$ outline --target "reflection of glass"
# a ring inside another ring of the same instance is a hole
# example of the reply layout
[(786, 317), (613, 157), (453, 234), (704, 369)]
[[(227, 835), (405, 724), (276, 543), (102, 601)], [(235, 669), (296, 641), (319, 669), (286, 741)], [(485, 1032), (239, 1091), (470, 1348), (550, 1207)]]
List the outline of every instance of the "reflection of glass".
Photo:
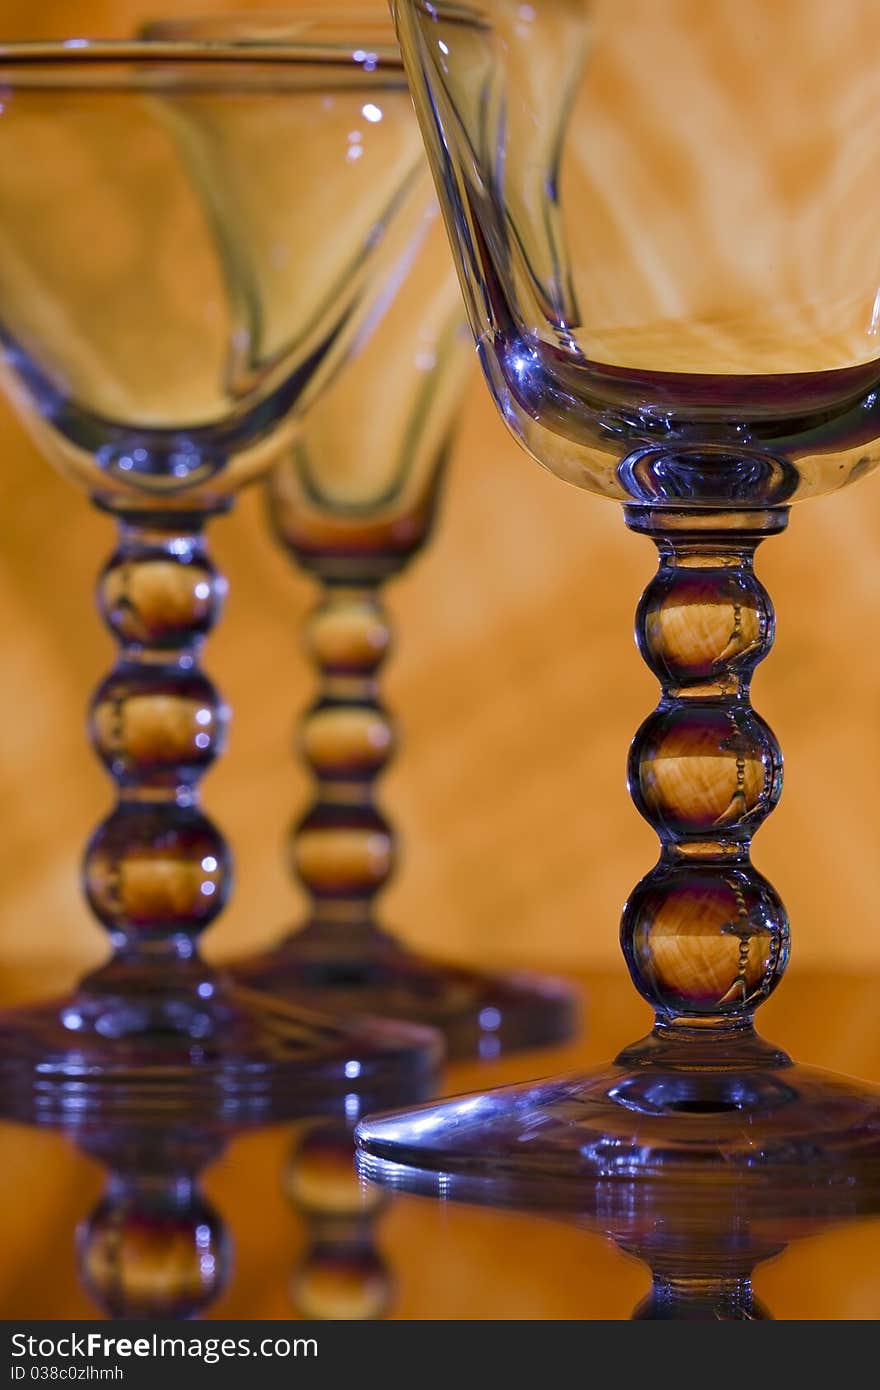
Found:
[(284, 1174), (284, 1189), (305, 1227), (306, 1247), (291, 1276), (290, 1293), (297, 1311), (303, 1318), (326, 1320), (375, 1320), (387, 1314), (394, 1288), (392, 1271), (377, 1244), (376, 1225), (387, 1201), (380, 1189), (361, 1183), (354, 1167), (351, 1128), (326, 1119), (299, 1126)]
[(200, 1172), (221, 1155), (225, 1142), (218, 1136), (164, 1130), (161, 1139), (135, 1130), (99, 1131), (81, 1146), (102, 1163), (108, 1175), (103, 1197), (76, 1233), (80, 1280), (94, 1302), (113, 1318), (183, 1319), (201, 1315), (216, 1301), (228, 1283), (232, 1248), (222, 1217), (200, 1193)]
[[(822, 1), (723, 0), (696, 8), (685, 0), (548, 0), (542, 5), (396, 0), (400, 39), (486, 374), (500, 411), (518, 438), (558, 475), (626, 503), (626, 523), (658, 544), (661, 566), (638, 608), (637, 642), (663, 693), (630, 750), (629, 781), (636, 805), (661, 838), (660, 861), (634, 890), (624, 910), (621, 942), (634, 983), (655, 1011), (654, 1031), (601, 1071), (441, 1106), (426, 1114), (365, 1124), (361, 1136), (370, 1153), (435, 1172), (537, 1177), (558, 1186), (616, 1180), (711, 1182), (717, 1169), (750, 1183), (807, 1190), (841, 1181), (870, 1202), (880, 1196), (880, 1090), (796, 1066), (754, 1032), (753, 1012), (778, 983), (789, 956), (788, 918), (778, 894), (750, 862), (751, 838), (780, 796), (782, 763), (776, 738), (750, 705), (750, 677), (773, 643), (774, 610), (752, 567), (756, 547), (787, 524), (789, 501), (850, 482), (875, 466), (880, 428), (876, 334), (880, 260), (875, 233), (880, 146), (874, 90), (880, 54), (880, 13), (870, 0), (852, 0), (833, 27)], [(561, 138), (554, 103), (542, 99), (550, 86), (566, 92)]]
[[(228, 710), (198, 664), (202, 642), (218, 617), (225, 586), (206, 552), (203, 524), (228, 506), (237, 487), (269, 466), (290, 437), (289, 414), (327, 375), (368, 308), (369, 269), (397, 202), (421, 163), (394, 45), (366, 54), (313, 24), (297, 45), (70, 44), (13, 46), (0, 51), (0, 330), (5, 384), (41, 443), (118, 523), (119, 542), (99, 581), (99, 606), (119, 648), (116, 666), (97, 691), (92, 710), (92, 741), (116, 784), (117, 805), (89, 842), (84, 863), (84, 890), (111, 939), (113, 957), (64, 1002), (5, 1015), (0, 1023), (0, 1076), (5, 1110), (50, 1121), (85, 1122), (104, 1109), (215, 1114), (253, 1121), (341, 1109), (356, 1066), (360, 1095), (371, 1100), (425, 1083), (435, 1048), (427, 1036), (389, 1026), (357, 1027), (311, 1017), (234, 986), (200, 959), (197, 937), (222, 908), (230, 887), (230, 859), (224, 840), (199, 807), (198, 783), (223, 745)], [(221, 192), (210, 186), (202, 144), (222, 147), (226, 179)], [(382, 103), (383, 122), (362, 121), (359, 159), (349, 160), (352, 132), (370, 102)]]
[[(231, 1235), (221, 1214), (201, 1193), (200, 1174), (222, 1155), (234, 1132), (141, 1129), (135, 1119), (130, 1126), (102, 1127), (80, 1141), (80, 1147), (101, 1164), (107, 1174), (103, 1194), (90, 1215), (78, 1226), (76, 1244), (79, 1278), (87, 1293), (102, 1310), (114, 1318), (180, 1319), (203, 1315), (227, 1288), (233, 1263)], [(369, 1319), (383, 1315), (392, 1289), (391, 1276), (374, 1242), (375, 1221), (385, 1203), (383, 1194), (360, 1183), (354, 1169), (350, 1128), (338, 1121), (304, 1121), (284, 1173), (284, 1187), (306, 1226), (307, 1248), (291, 1279), (291, 1294), (301, 1316), (316, 1319)]]
[(322, 582), (323, 594), (308, 626), (307, 641), (320, 674), (321, 687), (303, 722), (301, 746), (318, 785), (314, 802), (292, 831), (291, 862), (310, 899), (306, 924), (271, 949), (236, 966), (236, 975), (245, 983), (317, 1007), (412, 1019), (442, 1028), (452, 1054), (493, 1056), (505, 1046), (545, 1043), (568, 1034), (574, 1013), (569, 993), (555, 982), (521, 975), (491, 975), (422, 957), (388, 934), (377, 921), (375, 900), (392, 872), (395, 850), (394, 832), (376, 802), (375, 783), (393, 751), (394, 727), (381, 699), (379, 673), (392, 640), (381, 589), (425, 544), (432, 526), (450, 437), (470, 354), (460, 322), (460, 302), (427, 175), (400, 214), (399, 256), (385, 268), (380, 299), (341, 372), (307, 415), (296, 443), (270, 479), (269, 503), (274, 529), (290, 555)]
[[(430, 1127), (434, 1112), (427, 1106), (419, 1118), (427, 1134), (424, 1153), (432, 1163), (431, 1170), (362, 1152), (358, 1163), (362, 1175), (393, 1190), (547, 1216), (609, 1238), (622, 1251), (642, 1261), (651, 1271), (653, 1287), (631, 1316), (640, 1320), (762, 1320), (774, 1316), (755, 1295), (752, 1280), (755, 1268), (801, 1238), (878, 1216), (877, 1190), (867, 1185), (770, 1183), (746, 1178), (736, 1165), (709, 1164), (700, 1172), (676, 1173), (670, 1165), (657, 1181), (634, 1168), (629, 1178), (620, 1173), (603, 1179), (573, 1181), (562, 1131), (540, 1133), (541, 1155), (531, 1164), (501, 1165), (492, 1129), (494, 1112), (503, 1123), (514, 1093), (512, 1089), (464, 1099), (456, 1107), (469, 1144), (470, 1164), (462, 1163), (463, 1147), (449, 1172), (433, 1167)], [(481, 1127), (490, 1137), (494, 1169), (488, 1172), (478, 1149)], [(560, 1148), (554, 1149), (551, 1141), (562, 1138)], [(390, 1121), (384, 1131), (391, 1139)]]

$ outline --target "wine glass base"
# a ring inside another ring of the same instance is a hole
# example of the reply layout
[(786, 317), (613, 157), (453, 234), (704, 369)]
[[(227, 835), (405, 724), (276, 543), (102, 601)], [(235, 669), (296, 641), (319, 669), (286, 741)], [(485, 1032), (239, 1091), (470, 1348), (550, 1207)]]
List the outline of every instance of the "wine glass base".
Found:
[(715, 1221), (718, 1197), (777, 1212), (782, 1201), (806, 1219), (880, 1210), (880, 1087), (796, 1064), (755, 1037), (739, 1056), (713, 1055), (713, 1048), (689, 1044), (690, 1064), (684, 1064), (681, 1044), (665, 1049), (654, 1036), (593, 1072), (507, 1087), (364, 1121), (358, 1126), (359, 1166), (366, 1177), (398, 1188), (484, 1204), (560, 1211), (589, 1218), (627, 1211), (635, 1187), (667, 1193), (682, 1193), (692, 1214), (703, 1202)]
[(489, 972), (442, 962), (412, 951), (385, 933), (374, 931), (350, 944), (340, 932), (335, 940), (329, 931), (306, 927), (269, 950), (233, 963), (230, 972), (243, 984), (299, 1005), (346, 1016), (362, 1013), (431, 1026), (443, 1034), (449, 1059), (495, 1058), (508, 1052), (562, 1043), (571, 1037), (579, 1020), (575, 992), (562, 980), (526, 972)]
[(420, 1099), (430, 1094), (442, 1056), (442, 1042), (429, 1030), (371, 1019), (344, 1021), (298, 1010), (256, 992), (223, 985), (218, 1024), (207, 1037), (156, 1028), (121, 1036), (108, 1036), (84, 1020), (95, 999), (76, 994), (64, 1000), (4, 1011), (0, 1016), (0, 1113), (4, 1118), (76, 1130), (106, 1123), (130, 1122), (140, 1129), (185, 1123), (223, 1130), (335, 1113), (353, 1122), (360, 1112), (408, 1098)]

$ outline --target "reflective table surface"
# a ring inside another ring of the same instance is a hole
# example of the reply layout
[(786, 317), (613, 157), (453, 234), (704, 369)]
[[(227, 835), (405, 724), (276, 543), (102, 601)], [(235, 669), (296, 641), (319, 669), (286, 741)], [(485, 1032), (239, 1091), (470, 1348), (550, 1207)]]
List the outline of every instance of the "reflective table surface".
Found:
[[(647, 1268), (601, 1235), (549, 1217), (461, 1206), (428, 1198), (395, 1196), (376, 1220), (376, 1242), (394, 1284), (389, 1316), (398, 1319), (627, 1319), (651, 1287)], [(79, 1318), (96, 1317), (100, 1311), (81, 1284), (76, 1235), (107, 1187), (101, 1167), (64, 1137), (5, 1124), (0, 1127), (0, 1318)], [(222, 1218), (233, 1248), (227, 1284), (204, 1313), (205, 1317), (295, 1319), (293, 1273), (304, 1260), (306, 1225), (284, 1190), (291, 1148), (291, 1130), (278, 1128), (234, 1140), (205, 1171), (202, 1188), (209, 1204)], [(758, 1266), (753, 1284), (761, 1306), (779, 1320), (871, 1320), (880, 1316), (880, 1219), (859, 1220), (794, 1242), (786, 1251)], [(875, 1025), (879, 976), (831, 976), (800, 972), (794, 966), (787, 987), (768, 1003), (761, 1021), (766, 1035), (805, 1062), (880, 1080), (880, 1032)], [(450, 1093), (498, 1085), (591, 1064), (613, 1055), (620, 1040), (646, 1030), (650, 1019), (621, 971), (576, 979), (583, 996), (583, 1032), (571, 1046), (450, 1069), (444, 1088)], [(344, 1267), (321, 1286), (326, 1307), (342, 1317), (361, 1304), (356, 1296), (357, 1272)], [(45, 970), (40, 975), (8, 974), (3, 981), (3, 1003), (32, 997), (46, 987)], [(165, 1235), (154, 1231), (150, 1257), (163, 1264)]]

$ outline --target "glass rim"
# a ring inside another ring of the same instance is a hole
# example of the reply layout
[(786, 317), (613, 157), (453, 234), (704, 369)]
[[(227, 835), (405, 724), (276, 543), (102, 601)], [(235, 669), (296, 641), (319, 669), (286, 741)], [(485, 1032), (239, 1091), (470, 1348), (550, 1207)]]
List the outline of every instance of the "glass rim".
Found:
[[(152, 67), (208, 68), (223, 65), (280, 67), (319, 62), (361, 70), (368, 76), (389, 68), (401, 74), (404, 66), (389, 21), (387, 42), (378, 44), (370, 38), (378, 23), (375, 19), (365, 22), (363, 36), (356, 30), (356, 12), (339, 12), (334, 23), (332, 12), (303, 11), (303, 32), (286, 40), (242, 37), (173, 39), (142, 37), (119, 39), (85, 38), (0, 42), (0, 84), (6, 75), (29, 71), (35, 74), (63, 69), (66, 73), (131, 65), (141, 70)], [(353, 25), (344, 38), (340, 31), (340, 24), (350, 17)]]

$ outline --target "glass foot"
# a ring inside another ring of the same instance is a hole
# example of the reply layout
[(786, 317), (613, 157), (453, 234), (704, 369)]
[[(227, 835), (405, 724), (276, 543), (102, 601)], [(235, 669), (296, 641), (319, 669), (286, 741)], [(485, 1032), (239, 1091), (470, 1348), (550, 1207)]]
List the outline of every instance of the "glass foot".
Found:
[(366, 1177), (400, 1188), (485, 1204), (566, 1212), (589, 1219), (632, 1210), (633, 1192), (639, 1192), (638, 1213), (651, 1212), (643, 1191), (681, 1192), (692, 1215), (704, 1201), (715, 1223), (719, 1198), (776, 1214), (784, 1202), (790, 1215), (833, 1217), (880, 1210), (880, 1087), (797, 1065), (752, 1033), (713, 1042), (666, 1038), (655, 1033), (594, 1072), (502, 1088), (363, 1122), (357, 1127), (361, 1170)]
[(442, 1055), (441, 1040), (429, 1030), (371, 1019), (345, 1021), (309, 1013), (213, 977), (210, 1011), (178, 1021), (153, 1016), (142, 1030), (113, 1035), (113, 1026), (122, 1017), (131, 1018), (131, 1006), (90, 994), (85, 987), (65, 1000), (8, 1010), (0, 1015), (0, 1113), (4, 1118), (76, 1129), (129, 1120), (141, 1130), (153, 1123), (191, 1122), (221, 1130), (317, 1115), (339, 1114), (352, 1121), (364, 1110), (429, 1095)]
[(385, 933), (359, 934), (354, 945), (336, 928), (330, 931), (306, 927), (265, 952), (234, 963), (231, 971), (240, 982), (300, 1005), (344, 1015), (363, 1013), (428, 1025), (443, 1033), (449, 1058), (496, 1057), (506, 1052), (564, 1042), (574, 1033), (578, 1014), (574, 992), (561, 980), (525, 972), (490, 973), (442, 962), (410, 950)]

